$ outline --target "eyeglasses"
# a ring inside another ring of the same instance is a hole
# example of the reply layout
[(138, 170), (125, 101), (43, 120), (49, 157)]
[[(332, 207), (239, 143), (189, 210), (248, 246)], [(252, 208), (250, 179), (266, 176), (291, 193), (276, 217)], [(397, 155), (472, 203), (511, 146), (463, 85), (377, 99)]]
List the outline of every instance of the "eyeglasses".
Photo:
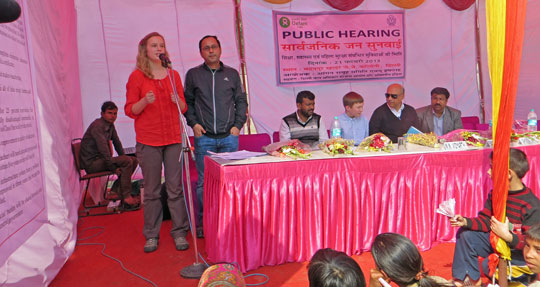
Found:
[(393, 94), (385, 93), (385, 97), (387, 98), (392, 97), (393, 99), (397, 99), (399, 95), (397, 94)]
[(202, 50), (205, 51), (209, 51), (210, 49), (215, 50), (219, 48), (219, 46), (217, 45), (211, 45), (213, 46), (208, 46), (202, 47)]

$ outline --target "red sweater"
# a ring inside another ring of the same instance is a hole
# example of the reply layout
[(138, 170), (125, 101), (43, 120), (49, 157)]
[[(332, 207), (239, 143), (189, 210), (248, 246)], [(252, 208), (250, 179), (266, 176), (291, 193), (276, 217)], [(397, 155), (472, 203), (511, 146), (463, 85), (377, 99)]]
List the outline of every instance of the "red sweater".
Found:
[[(152, 146), (163, 146), (177, 143), (181, 143), (181, 134), (178, 110), (176, 104), (171, 101), (171, 94), (173, 91), (169, 78), (159, 79), (151, 79), (145, 76), (140, 70), (136, 69), (130, 76), (126, 88), (127, 88), (125, 110), (125, 114), (135, 120), (136, 142)], [(151, 89), (155, 96), (155, 101), (147, 105), (141, 113), (137, 115), (133, 114), (132, 110), (132, 106), (145, 96)], [(180, 101), (185, 102), (183, 91), (182, 83), (178, 72), (174, 71), (174, 76), (176, 87)], [(182, 112), (183, 113), (187, 110), (187, 106)]]
[[(506, 203), (506, 214), (510, 222), (515, 225), (521, 225), (521, 230), (518, 232), (514, 231), (512, 242), (508, 243), (511, 248), (521, 250), (525, 244), (525, 239), (523, 233), (529, 229), (532, 225), (540, 221), (540, 201), (530, 189), (524, 186), (523, 189), (515, 191), (509, 191)], [(492, 210), (492, 191), (490, 191), (483, 210), (481, 210), (476, 218), (466, 218), (467, 222), (466, 227), (472, 230), (488, 232), (490, 231), (490, 219), (493, 213)]]

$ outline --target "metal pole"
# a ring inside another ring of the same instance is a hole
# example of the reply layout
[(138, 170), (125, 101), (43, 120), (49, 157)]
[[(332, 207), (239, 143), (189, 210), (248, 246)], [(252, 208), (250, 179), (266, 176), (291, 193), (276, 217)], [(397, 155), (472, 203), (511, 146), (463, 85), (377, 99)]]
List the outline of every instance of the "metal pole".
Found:
[[(168, 77), (172, 87), (176, 105), (179, 113), (179, 120), (182, 136), (182, 153), (180, 155), (179, 162), (182, 163), (182, 157), (184, 154), (184, 171), (186, 175), (187, 187), (187, 199), (191, 233), (193, 239), (193, 243), (195, 255), (195, 263), (192, 264), (181, 269), (180, 275), (187, 278), (191, 278), (195, 279), (200, 278), (207, 267), (204, 263), (199, 262), (198, 251), (198, 247), (196, 233), (196, 223), (194, 215), (194, 209), (190, 178), (189, 161), (189, 157), (190, 155), (194, 161), (195, 158), (187, 132), (187, 126), (186, 121), (181, 111), (179, 104), (179, 98), (174, 77), (174, 75), (171, 62), (166, 68)], [(183, 193), (186, 199), (186, 192)]]

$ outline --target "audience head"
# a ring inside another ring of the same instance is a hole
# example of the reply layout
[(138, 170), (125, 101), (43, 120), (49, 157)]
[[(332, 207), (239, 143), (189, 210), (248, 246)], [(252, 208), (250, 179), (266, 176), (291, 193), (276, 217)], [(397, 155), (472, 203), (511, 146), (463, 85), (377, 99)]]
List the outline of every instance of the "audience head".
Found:
[(246, 286), (246, 284), (243, 276), (239, 269), (235, 266), (231, 264), (217, 264), (211, 266), (204, 271), (199, 282), (198, 287), (212, 287), (216, 286), (237, 287), (242, 287)]
[(540, 223), (537, 223), (531, 227), (526, 233), (526, 244), (523, 250), (523, 254), (528, 267), (530, 268), (532, 272), (536, 273), (540, 273)]
[[(514, 172), (519, 179), (522, 179), (529, 170), (529, 165), (526, 154), (522, 151), (518, 149), (512, 148), (510, 148), (509, 161), (509, 169)], [(490, 154), (490, 159), (493, 159), (493, 150)], [(491, 166), (488, 172), (491, 177)]]
[(395, 83), (388, 86), (387, 91), (385, 94), (387, 105), (396, 110), (400, 109), (403, 102), (405, 90), (404, 89), (400, 84)]
[(343, 98), (343, 104), (347, 115), (352, 118), (360, 117), (363, 111), (364, 101), (363, 97), (359, 94), (351, 91), (351, 92), (347, 93)]
[(220, 65), (221, 49), (220, 41), (218, 40), (217, 36), (209, 35), (205, 35), (199, 42), (199, 46), (201, 57), (205, 60), (205, 64), (209, 67), (213, 69), (217, 69)]
[(411, 240), (402, 235), (394, 233), (384, 233), (377, 235), (371, 247), (371, 251), (377, 268), (381, 273), (400, 286), (407, 286), (416, 283), (421, 287), (433, 287), (438, 285), (434, 280), (427, 277), (427, 272), (424, 271), (423, 260), (417, 248)]
[(327, 248), (318, 250), (313, 256), (308, 266), (309, 287), (365, 287), (366, 285), (363, 273), (358, 264), (350, 257), (344, 253)]
[(442, 114), (447, 104), (448, 99), (450, 95), (447, 89), (441, 87), (437, 87), (431, 90), (431, 104), (433, 111), (437, 114)]
[(102, 104), (101, 109), (101, 117), (106, 121), (110, 123), (114, 123), (117, 117), (118, 108), (117, 107), (115, 103), (111, 101), (107, 101)]
[(153, 32), (148, 34), (140, 40), (138, 47), (138, 51), (136, 67), (143, 72), (146, 76), (150, 78), (154, 78), (150, 62), (153, 62), (161, 67), (161, 61), (159, 57), (160, 54), (164, 54), (169, 57), (168, 53), (166, 49), (164, 37), (160, 34), (156, 32)]
[(103, 103), (101, 107), (101, 112), (103, 113), (107, 111), (108, 110), (117, 110), (118, 108), (114, 102), (110, 101), (107, 101)]
[(315, 96), (312, 92), (308, 91), (302, 91), (297, 94), (296, 101), (297, 109), (299, 114), (304, 117), (307, 118), (311, 117), (314, 111), (315, 105)]

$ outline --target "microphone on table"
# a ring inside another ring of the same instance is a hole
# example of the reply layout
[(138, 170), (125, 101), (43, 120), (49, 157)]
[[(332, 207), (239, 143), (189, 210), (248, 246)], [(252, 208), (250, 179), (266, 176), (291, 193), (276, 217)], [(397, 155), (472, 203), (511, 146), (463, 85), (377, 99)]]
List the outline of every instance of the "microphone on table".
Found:
[(161, 61), (162, 66), (166, 68), (170, 68), (171, 66), (171, 62), (169, 58), (163, 53), (161, 54), (159, 54), (159, 58)]

